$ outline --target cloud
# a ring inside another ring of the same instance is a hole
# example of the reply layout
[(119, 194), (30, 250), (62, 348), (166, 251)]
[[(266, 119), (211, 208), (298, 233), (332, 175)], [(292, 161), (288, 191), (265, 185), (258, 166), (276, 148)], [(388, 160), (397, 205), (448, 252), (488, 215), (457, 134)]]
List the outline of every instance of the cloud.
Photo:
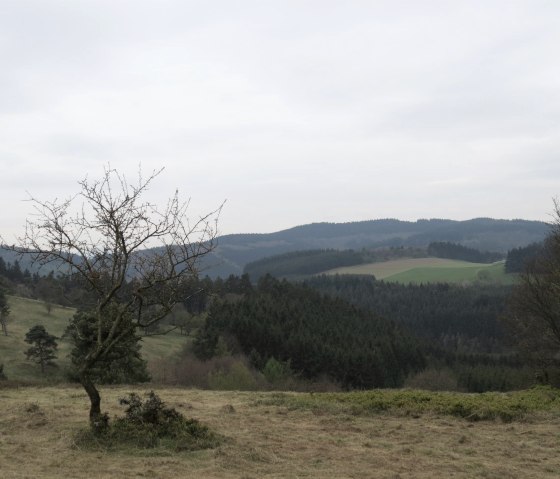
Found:
[[(2, 2), (0, 13), (2, 75), (0, 79), (0, 198), (12, 213), (27, 214), (16, 200), (32, 189), (47, 197), (71, 190), (85, 174), (97, 175), (106, 162), (132, 175), (140, 162), (147, 169), (167, 165), (158, 196), (178, 186), (203, 205), (229, 200), (222, 216), (225, 232), (264, 231), (312, 221), (344, 221), (377, 217), (452, 217), (487, 216), (544, 218), (559, 174), (557, 156), (560, 139), (560, 61), (555, 50), (560, 38), (556, 23), (560, 6), (550, 2), (414, 1), (278, 1), (204, 2), (165, 0), (157, 2), (140, 0), (67, 2), (60, 0)], [(11, 219), (4, 228), (17, 228)]]

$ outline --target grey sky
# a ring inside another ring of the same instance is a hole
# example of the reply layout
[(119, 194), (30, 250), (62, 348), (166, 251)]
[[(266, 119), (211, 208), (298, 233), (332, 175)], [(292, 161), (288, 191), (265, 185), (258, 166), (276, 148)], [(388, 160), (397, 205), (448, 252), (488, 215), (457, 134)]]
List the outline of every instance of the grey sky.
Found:
[(182, 194), (193, 199), (193, 214), (209, 210), (228, 199), (221, 218), (220, 232), (266, 232), (315, 221), (348, 221), (390, 217), (405, 219), (436, 217), (463, 219), (481, 216), (508, 218), (547, 219), (552, 197), (560, 194), (560, 28), (560, 1), (373, 1), (279, 1), (0, 0), (0, 197), (3, 206), (2, 232), (8, 236), (20, 227), (29, 211), (25, 191), (46, 200), (76, 192), (76, 181), (86, 175), (98, 176), (106, 164), (133, 175), (141, 162), (144, 171), (166, 166), (152, 194), (162, 199), (178, 188)]

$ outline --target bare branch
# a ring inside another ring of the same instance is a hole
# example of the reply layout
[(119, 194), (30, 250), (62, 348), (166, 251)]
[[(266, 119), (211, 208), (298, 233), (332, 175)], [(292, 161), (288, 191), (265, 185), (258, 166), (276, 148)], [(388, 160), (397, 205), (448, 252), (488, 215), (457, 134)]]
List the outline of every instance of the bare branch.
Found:
[[(108, 165), (99, 179), (85, 178), (78, 182), (80, 190), (76, 195), (64, 200), (42, 201), (30, 195), (29, 201), (33, 204), (34, 213), (26, 222), (25, 232), (11, 250), (30, 257), (34, 263), (55, 265), (59, 270), (80, 277), (96, 299), (94, 314), (97, 331), (95, 344), (85, 357), (82, 372), (86, 372), (138, 327), (150, 327), (169, 314), (177, 302), (184, 299), (186, 281), (198, 273), (200, 259), (216, 248), (217, 224), (223, 205), (190, 223), (188, 216), (189, 201), (181, 201), (177, 190), (162, 208), (146, 200), (145, 195), (163, 169), (153, 171), (145, 178), (140, 168), (136, 181), (132, 182)], [(83, 384), (87, 384), (88, 394), (95, 389), (90, 380), (84, 377)], [(131, 328), (126, 326), (130, 318), (134, 318)]]

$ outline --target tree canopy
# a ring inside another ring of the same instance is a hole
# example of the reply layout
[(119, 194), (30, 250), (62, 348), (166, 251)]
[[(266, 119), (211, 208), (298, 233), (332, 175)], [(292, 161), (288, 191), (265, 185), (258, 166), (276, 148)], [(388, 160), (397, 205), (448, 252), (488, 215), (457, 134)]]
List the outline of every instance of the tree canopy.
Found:
[(43, 325), (35, 325), (26, 333), (25, 342), (32, 345), (25, 353), (27, 358), (39, 364), (41, 368), (41, 372), (45, 373), (45, 367), (49, 365), (54, 365), (53, 360), (57, 357), (55, 353), (58, 347), (56, 340), (56, 337), (48, 333)]

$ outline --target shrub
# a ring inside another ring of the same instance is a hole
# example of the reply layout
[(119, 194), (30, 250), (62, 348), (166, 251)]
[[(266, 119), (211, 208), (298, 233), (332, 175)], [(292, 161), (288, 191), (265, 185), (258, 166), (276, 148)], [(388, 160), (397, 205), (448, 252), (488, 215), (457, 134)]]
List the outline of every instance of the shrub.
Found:
[(234, 362), (228, 370), (218, 370), (210, 373), (208, 378), (209, 388), (216, 390), (256, 390), (258, 385), (257, 381), (247, 366), (240, 360)]
[(269, 358), (264, 367), (262, 372), (265, 377), (270, 384), (275, 384), (285, 380), (291, 376), (290, 361), (282, 362), (277, 360), (273, 357)]
[(182, 451), (189, 451), (216, 447), (220, 442), (220, 438), (207, 427), (195, 419), (186, 418), (174, 408), (169, 408), (152, 390), (145, 400), (135, 393), (131, 393), (126, 397), (119, 400), (120, 404), (126, 406), (124, 417), (116, 418), (102, 430), (94, 432), (90, 430), (82, 432), (78, 438), (77, 444), (95, 448), (100, 447), (104, 449), (119, 449), (124, 447), (144, 449), (152, 449), (157, 448), (165, 450)]

